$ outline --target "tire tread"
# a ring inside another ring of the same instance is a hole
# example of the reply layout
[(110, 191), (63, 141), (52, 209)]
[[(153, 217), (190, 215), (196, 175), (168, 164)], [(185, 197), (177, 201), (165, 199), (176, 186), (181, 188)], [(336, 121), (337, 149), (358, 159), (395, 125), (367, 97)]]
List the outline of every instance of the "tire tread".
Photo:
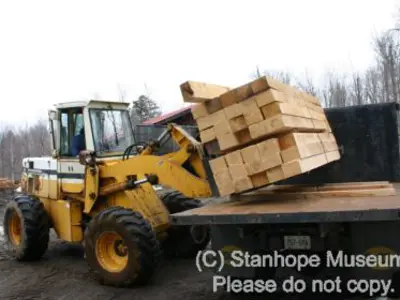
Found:
[(91, 264), (91, 268), (103, 284), (124, 287), (146, 284), (151, 278), (158, 264), (160, 253), (159, 243), (156, 238), (155, 234), (147, 220), (143, 218), (141, 214), (122, 207), (113, 207), (104, 210), (97, 215), (90, 223), (85, 233), (85, 246), (86, 256), (93, 261), (95, 254), (94, 243), (93, 239), (95, 234), (104, 223), (115, 224), (116, 227), (123, 228), (130, 237), (138, 246), (140, 253), (140, 259), (141, 269), (137, 276), (127, 276), (123, 281), (119, 282), (105, 279), (106, 276), (102, 275), (104, 271), (96, 264)]

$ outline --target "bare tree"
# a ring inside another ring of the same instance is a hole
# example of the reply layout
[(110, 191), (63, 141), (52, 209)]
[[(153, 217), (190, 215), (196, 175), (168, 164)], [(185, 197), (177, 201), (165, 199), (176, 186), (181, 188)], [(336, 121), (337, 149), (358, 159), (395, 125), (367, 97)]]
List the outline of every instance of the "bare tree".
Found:
[(321, 93), (323, 102), (325, 107), (343, 107), (349, 104), (349, 100), (348, 93), (349, 88), (347, 87), (345, 77), (334, 73), (328, 72), (326, 75), (325, 83), (325, 87), (323, 88)]
[(267, 76), (273, 78), (282, 82), (286, 84), (291, 84), (292, 79), (292, 75), (288, 72), (283, 71), (265, 70), (261, 71), (259, 67), (257, 65), (255, 72), (251, 74), (251, 78), (255, 79), (263, 76)]
[(306, 70), (305, 75), (303, 80), (296, 80), (296, 85), (302, 90), (316, 97), (318, 96), (319, 92), (313, 80), (308, 71), (307, 72)]
[(40, 156), (49, 155), (50, 153), (50, 147), (51, 145), (49, 133), (47, 128), (47, 124), (48, 123), (43, 120), (39, 120), (36, 124), (34, 124), (30, 131), (31, 131), (31, 136), (34, 137), (35, 141), (35, 155)]
[(22, 168), (22, 159), (26, 157), (37, 156), (45, 156), (50, 155), (51, 146), (50, 143), (50, 138), (45, 121), (41, 120), (30, 126), (26, 124), (24, 127), (18, 128), (8, 125), (4, 125), (0, 126), (0, 177), (7, 177), (13, 180), (19, 179)]
[(117, 85), (117, 86), (119, 101), (124, 102), (126, 101), (127, 94), (126, 90), (122, 88), (120, 84)]
[(364, 84), (363, 80), (358, 72), (354, 72), (352, 75), (352, 87), (350, 91), (350, 94), (351, 98), (350, 103), (354, 105), (362, 105), (364, 102)]
[(147, 84), (148, 83), (144, 83), (145, 95), (147, 98), (151, 99), (151, 91)]
[(385, 96), (385, 92), (383, 87), (383, 83), (381, 79), (381, 74), (377, 68), (375, 67), (372, 67), (368, 68), (365, 74), (365, 80), (364, 89), (366, 101), (364, 102), (373, 104), (376, 103), (384, 102)]
[(255, 72), (250, 75), (250, 77), (256, 79), (262, 77), (263, 75), (261, 71), (259, 66), (256, 66), (256, 68)]
[(398, 101), (399, 81), (399, 69), (400, 47), (399, 43), (390, 32), (384, 34), (375, 38), (374, 42), (375, 46), (375, 51), (377, 55), (378, 64), (381, 66), (384, 83), (384, 102), (394, 101), (396, 102)]

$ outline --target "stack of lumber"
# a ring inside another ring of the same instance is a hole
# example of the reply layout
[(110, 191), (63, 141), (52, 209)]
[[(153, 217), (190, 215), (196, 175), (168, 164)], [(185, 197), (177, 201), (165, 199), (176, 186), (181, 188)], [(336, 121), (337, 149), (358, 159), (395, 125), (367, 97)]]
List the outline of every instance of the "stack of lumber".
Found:
[(180, 86), (184, 102), (198, 103), (191, 110), (200, 132), (200, 138), (208, 153), (219, 156), (209, 162), (221, 196), (239, 193), (263, 186), (310, 171), (333, 161), (340, 159), (337, 143), (318, 99), (293, 87), (268, 77), (263, 77), (233, 89), (228, 87), (192, 81), (187, 81)]
[(7, 178), (0, 178), (0, 190), (12, 189), (16, 187), (15, 183), (11, 180)]

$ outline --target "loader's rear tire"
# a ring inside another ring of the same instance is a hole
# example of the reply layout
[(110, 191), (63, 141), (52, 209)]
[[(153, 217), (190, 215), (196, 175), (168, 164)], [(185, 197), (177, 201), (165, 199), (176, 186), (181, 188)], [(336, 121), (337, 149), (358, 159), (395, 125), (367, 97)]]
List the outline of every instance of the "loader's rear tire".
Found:
[[(195, 257), (197, 253), (207, 247), (210, 241), (210, 228), (206, 225), (197, 225), (193, 226), (171, 226), (168, 230), (168, 238), (161, 244), (165, 255), (174, 257), (187, 258), (191, 258)], [(201, 207), (203, 206), (201, 200), (189, 198), (179, 192), (174, 190), (168, 190), (159, 194), (161, 199), (171, 214)]]
[(12, 256), (21, 261), (30, 261), (40, 259), (48, 248), (50, 223), (46, 212), (43, 205), (38, 198), (31, 196), (21, 195), (16, 197), (6, 205), (3, 223), (3, 226), (7, 244), (7, 248)]
[(136, 285), (142, 285), (149, 282), (158, 264), (160, 253), (159, 243), (151, 226), (140, 214), (131, 210), (120, 207), (112, 207), (101, 212), (95, 217), (91, 221), (85, 233), (85, 251), (87, 262), (102, 284), (120, 287), (126, 287)]

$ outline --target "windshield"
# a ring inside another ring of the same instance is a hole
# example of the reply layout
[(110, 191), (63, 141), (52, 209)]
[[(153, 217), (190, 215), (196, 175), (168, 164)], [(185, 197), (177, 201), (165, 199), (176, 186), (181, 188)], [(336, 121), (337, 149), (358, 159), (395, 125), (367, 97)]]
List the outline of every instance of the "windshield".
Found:
[(97, 155), (122, 155), (125, 149), (130, 145), (134, 143), (133, 131), (130, 123), (128, 111), (122, 110), (90, 109), (90, 116), (95, 150)]

